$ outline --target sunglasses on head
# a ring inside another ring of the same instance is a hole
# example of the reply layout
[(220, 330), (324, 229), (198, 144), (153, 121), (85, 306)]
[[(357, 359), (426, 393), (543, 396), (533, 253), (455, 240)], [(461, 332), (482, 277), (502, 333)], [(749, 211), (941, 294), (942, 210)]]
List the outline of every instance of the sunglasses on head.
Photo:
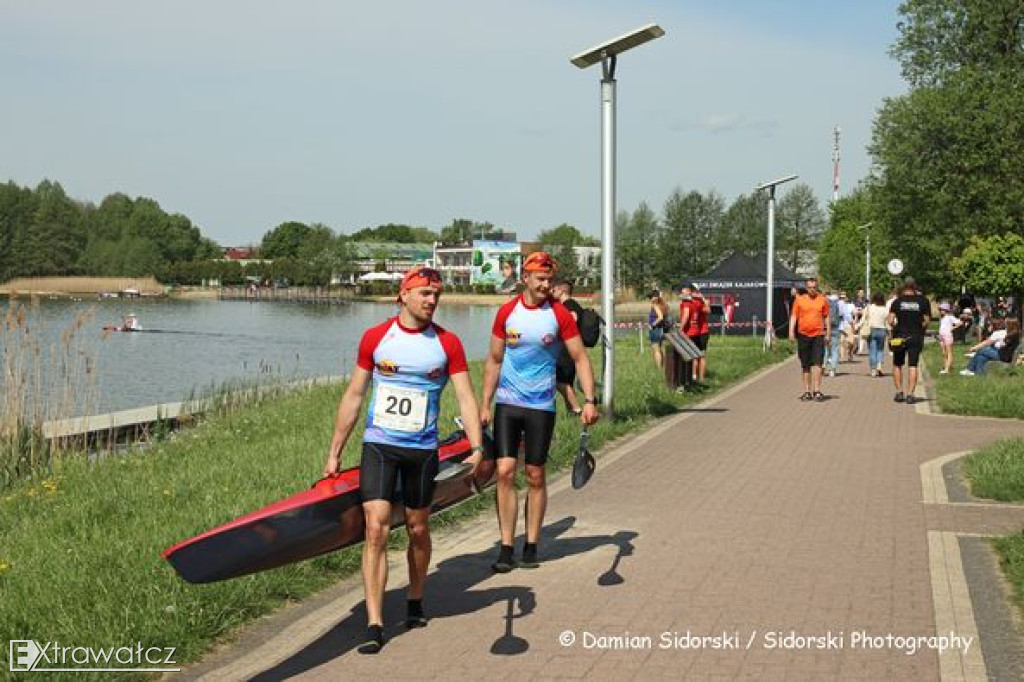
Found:
[(537, 259), (532, 259), (530, 262), (531, 267), (535, 267), (545, 269), (554, 269), (554, 261), (549, 258), (539, 258)]
[(431, 282), (441, 282), (442, 278), (440, 272), (432, 268), (425, 267), (420, 269), (416, 272), (416, 276), (425, 278)]

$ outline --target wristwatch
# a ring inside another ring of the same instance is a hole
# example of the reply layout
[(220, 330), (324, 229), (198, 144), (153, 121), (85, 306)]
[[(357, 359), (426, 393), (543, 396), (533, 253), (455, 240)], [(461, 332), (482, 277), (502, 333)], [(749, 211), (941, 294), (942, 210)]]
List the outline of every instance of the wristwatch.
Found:
[(595, 405), (597, 404), (597, 400), (594, 398), (586, 398), (584, 403)]
[(480, 452), (484, 452), (484, 448), (482, 445), (472, 446), (472, 451), (473, 453)]

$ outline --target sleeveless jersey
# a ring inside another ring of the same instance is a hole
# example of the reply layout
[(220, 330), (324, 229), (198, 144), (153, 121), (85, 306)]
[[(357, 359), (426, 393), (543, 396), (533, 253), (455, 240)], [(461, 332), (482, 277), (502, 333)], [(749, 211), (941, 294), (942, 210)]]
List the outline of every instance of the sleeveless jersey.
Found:
[(367, 416), (364, 441), (418, 449), (436, 449), (438, 442), (437, 420), (441, 393), (450, 375), (468, 371), (464, 350), (457, 336), (433, 323), (421, 330), (404, 328), (396, 317), (365, 331), (359, 346), (357, 366), (372, 373), (373, 388)]
[(497, 313), (492, 330), (493, 335), (505, 341), (505, 355), (501, 366), (496, 398), (496, 403), (546, 411), (555, 411), (555, 366), (563, 342), (579, 336), (578, 326), (567, 309), (558, 302), (548, 301), (537, 307), (528, 306), (521, 295), (502, 306)]

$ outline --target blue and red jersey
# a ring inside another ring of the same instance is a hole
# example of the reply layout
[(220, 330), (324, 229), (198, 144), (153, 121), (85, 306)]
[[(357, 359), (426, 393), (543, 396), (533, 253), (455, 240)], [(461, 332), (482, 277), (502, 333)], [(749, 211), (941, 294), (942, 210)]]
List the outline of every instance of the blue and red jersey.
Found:
[(359, 346), (357, 366), (372, 373), (373, 389), (368, 411), (364, 441), (420, 449), (436, 449), (438, 442), (437, 423), (441, 393), (451, 376), (468, 370), (464, 349), (456, 335), (433, 323), (421, 330), (405, 328), (396, 317), (365, 331)]
[(492, 334), (505, 342), (505, 352), (500, 371), (496, 397), (496, 403), (547, 411), (555, 411), (555, 366), (561, 347), (564, 342), (580, 335), (577, 324), (568, 310), (559, 302), (547, 301), (539, 306), (530, 307), (520, 295), (502, 306), (497, 312), (492, 330)]

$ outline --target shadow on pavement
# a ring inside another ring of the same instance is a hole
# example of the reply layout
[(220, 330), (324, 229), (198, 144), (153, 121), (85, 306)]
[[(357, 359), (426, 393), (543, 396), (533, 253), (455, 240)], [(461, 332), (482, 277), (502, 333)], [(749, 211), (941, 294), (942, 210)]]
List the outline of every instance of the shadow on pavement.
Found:
[[(520, 585), (473, 589), (495, 575), (490, 567), (497, 554), (498, 545), (496, 541), (491, 548), (481, 552), (453, 557), (440, 562), (427, 579), (425, 605), (428, 617), (434, 619), (458, 616), (480, 611), (499, 603), (507, 603), (500, 630), (496, 628), (496, 639), (489, 650), (496, 655), (518, 655), (528, 650), (529, 642), (513, 633), (513, 621), (530, 615), (536, 609), (536, 597), (532, 588)], [(329, 631), (284, 661), (251, 679), (261, 682), (283, 680), (323, 665), (354, 649), (362, 643), (366, 624), (365, 605), (361, 603)], [(620, 531), (614, 534), (567, 538), (561, 538), (577, 521), (570, 515), (543, 528), (540, 557), (545, 563), (587, 552), (602, 546), (615, 545), (618, 551), (610, 568), (596, 579), (600, 586), (614, 586), (625, 582), (618, 570), (622, 557), (631, 555), (634, 548), (632, 542), (638, 534), (632, 531)], [(386, 591), (384, 600), (385, 635), (389, 641), (405, 634), (405, 584)], [(528, 581), (530, 573), (524, 569), (519, 569), (510, 574)], [(397, 571), (392, 579), (405, 580), (404, 571)], [(387, 656), (387, 645), (380, 655)]]

